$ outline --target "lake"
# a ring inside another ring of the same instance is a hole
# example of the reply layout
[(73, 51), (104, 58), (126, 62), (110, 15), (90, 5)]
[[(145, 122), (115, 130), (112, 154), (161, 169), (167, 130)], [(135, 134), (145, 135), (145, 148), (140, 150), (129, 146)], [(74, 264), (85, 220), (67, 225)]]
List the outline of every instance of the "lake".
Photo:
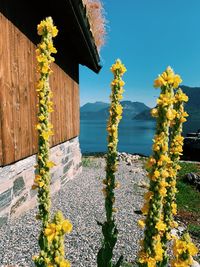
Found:
[[(119, 131), (119, 136), (118, 151), (122, 152), (135, 153), (142, 154), (147, 156), (151, 154), (152, 140), (155, 133), (155, 121), (129, 120), (123, 120), (120, 122)], [(80, 127), (80, 144), (82, 153), (93, 152), (105, 152), (107, 149), (107, 139), (106, 124), (107, 124), (105, 120), (81, 120)]]

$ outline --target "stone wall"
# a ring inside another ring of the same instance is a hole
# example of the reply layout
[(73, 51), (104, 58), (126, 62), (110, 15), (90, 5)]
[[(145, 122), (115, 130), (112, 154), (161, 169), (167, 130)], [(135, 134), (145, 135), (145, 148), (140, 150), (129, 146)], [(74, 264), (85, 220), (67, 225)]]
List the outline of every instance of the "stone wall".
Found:
[[(37, 197), (37, 190), (32, 190), (31, 188), (33, 183), (35, 171), (34, 165), (36, 165), (36, 157), (34, 154), (33, 156), (26, 158), (15, 163), (4, 167), (0, 167), (0, 227), (4, 224), (11, 218), (18, 216), (27, 210), (34, 207), (36, 205)], [(53, 195), (56, 192), (68, 182), (69, 180), (75, 178), (73, 177), (82, 171), (81, 162), (81, 156), (78, 137), (76, 137), (64, 143), (58, 145), (50, 149), (50, 158), (56, 165), (51, 170), (51, 191)]]

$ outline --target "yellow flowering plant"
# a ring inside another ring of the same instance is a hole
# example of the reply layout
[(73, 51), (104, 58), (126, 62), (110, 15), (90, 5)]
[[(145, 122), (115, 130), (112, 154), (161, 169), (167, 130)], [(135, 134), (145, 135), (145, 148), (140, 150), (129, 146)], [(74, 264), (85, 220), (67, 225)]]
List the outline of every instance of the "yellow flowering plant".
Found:
[(152, 116), (157, 117), (156, 132), (153, 141), (154, 143), (152, 147), (153, 153), (149, 158), (147, 164), (148, 177), (150, 178), (149, 191), (144, 195), (145, 203), (141, 210), (146, 217), (145, 220), (141, 220), (138, 222), (141, 227), (144, 227), (144, 238), (141, 243), (141, 249), (138, 256), (138, 265), (151, 267), (160, 265), (163, 261), (165, 250), (163, 247), (163, 236), (167, 229), (167, 225), (163, 216), (163, 203), (167, 193), (168, 184), (167, 179), (169, 176), (169, 172), (168, 165), (171, 164), (171, 160), (168, 154), (169, 138), (169, 128), (177, 112), (173, 109), (174, 93), (174, 89), (177, 88), (181, 80), (180, 76), (175, 74), (169, 66), (153, 83), (156, 88), (160, 87), (161, 91), (159, 98), (157, 100), (157, 107), (152, 110)]
[(50, 65), (55, 59), (50, 55), (57, 52), (53, 44), (53, 39), (58, 33), (57, 27), (53, 25), (53, 21), (51, 17), (48, 17), (37, 26), (38, 33), (41, 37), (41, 42), (37, 47), (36, 52), (36, 56), (38, 64), (38, 68), (37, 70), (40, 75), (36, 88), (38, 96), (38, 123), (36, 126), (38, 133), (38, 148), (36, 172), (32, 188), (38, 190), (38, 202), (39, 212), (36, 218), (41, 220), (42, 224), (42, 228), (40, 233), (39, 240), (40, 252), (38, 256), (34, 256), (33, 259), (37, 267), (70, 267), (70, 263), (64, 257), (64, 234), (68, 233), (72, 230), (72, 226), (69, 221), (64, 219), (62, 213), (57, 211), (51, 223), (50, 220), (50, 207), (51, 203), (50, 194), (50, 169), (54, 166), (53, 162), (49, 160), (50, 137), (53, 135), (53, 126), (50, 122), (50, 113), (53, 112), (53, 102), (51, 101), (52, 95), (49, 84), (49, 76), (52, 72)]
[(105, 197), (106, 220), (103, 224), (98, 222), (98, 224), (102, 226), (102, 230), (104, 238), (102, 246), (98, 253), (97, 258), (97, 267), (119, 267), (121, 264), (123, 259), (122, 255), (119, 259), (115, 265), (112, 261), (114, 247), (117, 241), (118, 230), (115, 224), (115, 219), (113, 213), (118, 210), (114, 207), (115, 197), (114, 190), (119, 187), (119, 183), (115, 181), (115, 173), (118, 167), (117, 151), (118, 139), (118, 126), (120, 121), (122, 117), (122, 111), (123, 109), (120, 101), (122, 98), (124, 82), (122, 79), (123, 74), (126, 72), (126, 69), (119, 59), (112, 65), (111, 70), (114, 76), (114, 78), (111, 84), (111, 90), (112, 90), (110, 98), (111, 99), (111, 103), (109, 111), (110, 116), (107, 124), (108, 140), (108, 150), (106, 160), (106, 177), (103, 181), (104, 187), (102, 191)]
[[(171, 229), (178, 226), (173, 217), (177, 213), (176, 194), (176, 177), (177, 173), (180, 168), (179, 163), (180, 155), (182, 154), (183, 138), (181, 135), (182, 131), (182, 125), (188, 115), (184, 110), (184, 102), (188, 102), (188, 98), (178, 86), (181, 81), (180, 76), (175, 73), (169, 66), (154, 82), (154, 87), (161, 87), (161, 93), (157, 101), (157, 107), (151, 110), (152, 116), (157, 118), (157, 124), (153, 147), (153, 155), (149, 157), (146, 165), (150, 182), (149, 191), (144, 195), (145, 201), (142, 211), (147, 219), (138, 221), (139, 225), (144, 228), (144, 239), (141, 243), (141, 249), (139, 253), (138, 262), (139, 266), (152, 267), (156, 266), (163, 267), (168, 265), (167, 245), (167, 241), (171, 239)], [(171, 265), (175, 267), (182, 266), (190, 266), (192, 262), (192, 257), (198, 251), (187, 233), (180, 239), (175, 238), (173, 251), (175, 258), (171, 261)]]
[(173, 253), (174, 257), (171, 261), (171, 267), (188, 267), (192, 265), (193, 263), (193, 256), (194, 256), (198, 253), (198, 249), (197, 248), (193, 243), (188, 233), (184, 233), (182, 237), (180, 239), (176, 238), (174, 240), (173, 249)]
[[(168, 183), (166, 195), (163, 201), (163, 215), (164, 221), (166, 225), (166, 230), (163, 235), (162, 238), (163, 249), (167, 250), (165, 247), (167, 242), (171, 237), (170, 232), (173, 227), (177, 226), (177, 224), (174, 220), (174, 217), (177, 213), (176, 195), (177, 191), (176, 186), (176, 179), (177, 173), (180, 169), (179, 161), (182, 154), (183, 139), (185, 139), (181, 136), (182, 132), (182, 125), (184, 121), (186, 121), (185, 117), (189, 116), (184, 110), (184, 102), (188, 102), (188, 97), (184, 94), (180, 88), (175, 92), (174, 98), (174, 102), (173, 106), (174, 114), (173, 119), (171, 122), (171, 129), (170, 138), (169, 155), (170, 161), (168, 165), (168, 171), (169, 175), (166, 179), (167, 185)], [(167, 260), (168, 258), (165, 252), (165, 256), (163, 259), (163, 265)]]

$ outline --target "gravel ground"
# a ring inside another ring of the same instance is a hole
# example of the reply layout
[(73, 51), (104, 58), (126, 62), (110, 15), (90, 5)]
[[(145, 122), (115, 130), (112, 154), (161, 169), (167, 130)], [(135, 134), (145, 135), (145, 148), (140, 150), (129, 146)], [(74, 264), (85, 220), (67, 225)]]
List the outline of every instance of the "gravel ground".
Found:
[[(62, 210), (66, 218), (69, 218), (73, 224), (73, 232), (65, 237), (66, 256), (74, 267), (96, 267), (96, 256), (101, 244), (101, 229), (97, 225), (96, 220), (104, 222), (104, 199), (101, 191), (102, 187), (102, 180), (105, 176), (105, 163), (103, 158), (96, 158), (87, 163), (88, 167), (83, 167), (83, 172), (68, 183), (60, 192), (54, 195), (52, 202), (52, 206), (54, 211), (58, 209)], [(123, 253), (124, 259), (130, 262), (135, 259), (138, 247), (138, 241), (141, 237), (142, 232), (137, 226), (137, 220), (142, 215), (137, 215), (134, 211), (140, 209), (142, 205), (144, 189), (140, 185), (146, 181), (145, 174), (141, 167), (142, 163), (139, 161), (128, 167), (124, 162), (120, 162), (119, 170), (117, 175), (117, 179), (121, 184), (121, 188), (116, 191), (116, 206), (119, 210), (116, 216), (116, 221), (118, 226), (119, 234), (117, 245), (114, 254), (117, 259)], [(39, 231), (39, 224), (34, 217), (38, 210), (34, 208), (19, 218), (9, 222), (0, 232), (0, 266), (13, 265), (23, 267), (34, 266), (31, 259), (38, 251), (37, 239)]]

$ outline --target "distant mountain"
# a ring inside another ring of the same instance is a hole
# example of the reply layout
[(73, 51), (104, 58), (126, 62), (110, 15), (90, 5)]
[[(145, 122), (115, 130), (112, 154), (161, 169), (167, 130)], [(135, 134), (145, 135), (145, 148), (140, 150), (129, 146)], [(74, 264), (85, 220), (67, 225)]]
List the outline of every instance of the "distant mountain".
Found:
[(154, 120), (156, 119), (152, 117), (150, 111), (151, 111), (150, 107), (149, 109), (145, 110), (133, 117), (133, 119), (138, 120)]
[(189, 116), (187, 119), (187, 121), (188, 122), (184, 123), (183, 131), (184, 129), (184, 134), (186, 134), (189, 132), (196, 132), (199, 128), (200, 130), (200, 87), (192, 87), (186, 86), (182, 85), (184, 86), (180, 86), (184, 92), (185, 93), (188, 95), (189, 99), (185, 106), (185, 110), (188, 112)]
[(184, 86), (185, 85), (181, 86), (181, 88), (186, 95), (187, 95), (189, 99), (190, 100), (186, 103), (185, 108), (189, 113), (191, 111), (192, 113), (197, 111), (198, 112), (200, 113), (200, 87), (194, 87)]
[[(185, 110), (188, 112), (189, 116), (187, 119), (187, 121), (188, 122), (184, 123), (183, 131), (184, 129), (184, 134), (186, 134), (189, 132), (198, 131), (196, 130), (200, 129), (200, 87), (194, 87), (184, 86), (180, 86), (182, 89), (184, 93), (186, 93), (189, 98), (189, 100), (185, 105)], [(150, 109), (148, 110), (146, 110), (133, 117), (133, 119), (142, 120), (153, 120), (155, 119), (151, 117), (150, 113)]]
[(103, 109), (108, 107), (109, 105), (110, 104), (106, 103), (103, 102), (98, 101), (94, 103), (87, 103), (80, 108), (81, 113), (86, 112), (97, 112)]
[[(88, 103), (81, 107), (80, 111), (81, 117), (81, 119), (107, 119), (109, 114), (109, 105), (108, 103), (100, 102), (96, 102), (94, 103)], [(145, 110), (146, 110), (150, 109), (143, 103), (139, 102), (125, 101), (121, 101), (121, 103), (123, 107), (123, 118), (130, 119), (131, 119), (138, 114)]]

